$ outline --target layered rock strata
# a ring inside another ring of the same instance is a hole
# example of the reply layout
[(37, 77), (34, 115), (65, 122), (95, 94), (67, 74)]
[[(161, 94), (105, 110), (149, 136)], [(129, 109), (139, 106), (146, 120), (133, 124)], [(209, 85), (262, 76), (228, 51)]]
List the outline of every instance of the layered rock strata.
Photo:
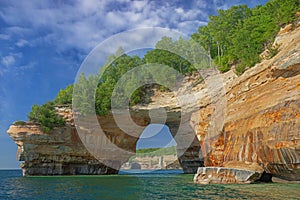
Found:
[[(207, 130), (207, 126), (210, 122), (209, 116), (213, 109), (213, 105), (209, 104), (202, 107), (193, 117), (199, 119), (198, 123), (194, 123), (194, 127), (204, 153), (204, 160), (205, 166), (223, 167), (229, 162), (258, 163), (266, 172), (272, 175), (286, 180), (295, 181), (300, 180), (300, 70), (300, 26), (294, 30), (280, 35), (276, 39), (276, 43), (280, 45), (279, 53), (270, 60), (265, 60), (248, 70), (241, 77), (235, 77), (228, 72), (224, 77), (225, 83), (227, 104), (224, 125), (222, 130), (217, 137), (209, 136)], [(231, 174), (231, 170), (227, 173)]]
[[(114, 120), (114, 116), (111, 114), (105, 117), (97, 117), (97, 123), (91, 123), (93, 117), (86, 117), (77, 124), (74, 121), (71, 108), (62, 106), (56, 108), (57, 113), (63, 117), (67, 122), (64, 127), (57, 127), (48, 133), (44, 133), (37, 124), (27, 123), (19, 125), (17, 123), (10, 126), (8, 133), (18, 146), (18, 160), (22, 162), (21, 166), (24, 176), (39, 175), (79, 175), (84, 174), (88, 175), (105, 174), (116, 174), (124, 163), (128, 161), (129, 158), (135, 154), (136, 144), (142, 132), (141, 130), (135, 130), (129, 124), (123, 123), (123, 129), (125, 125), (131, 134), (124, 132)], [(178, 147), (183, 152), (180, 156), (179, 161), (181, 166), (184, 166), (185, 173), (195, 173), (198, 167), (203, 164), (199, 157), (192, 156), (199, 153), (200, 147), (198, 141), (188, 145), (189, 150), (184, 149), (186, 138), (191, 137), (190, 141), (194, 141), (196, 137), (191, 128), (189, 132), (177, 139)], [(131, 111), (131, 117), (135, 123), (140, 125), (141, 127), (145, 127), (151, 122), (147, 110)], [(177, 111), (168, 112), (168, 122), (173, 124), (172, 130), (178, 129), (179, 124), (177, 123), (181, 118)], [(104, 134), (98, 133), (99, 125)], [(120, 113), (118, 117), (125, 118)], [(97, 148), (93, 149), (96, 144)]]
[(17, 157), (19, 161), (22, 161), (21, 167), (23, 171), (23, 176), (32, 175), (76, 175), (83, 174), (87, 175), (104, 174), (109, 174), (118, 173), (115, 169), (108, 167), (101, 163), (92, 156), (89, 153), (83, 145), (74, 127), (68, 126), (54, 129), (51, 133), (51, 135), (43, 133), (38, 125), (31, 124), (21, 125), (23, 126), (12, 125), (8, 131), (11, 137), (18, 145), (18, 152)]

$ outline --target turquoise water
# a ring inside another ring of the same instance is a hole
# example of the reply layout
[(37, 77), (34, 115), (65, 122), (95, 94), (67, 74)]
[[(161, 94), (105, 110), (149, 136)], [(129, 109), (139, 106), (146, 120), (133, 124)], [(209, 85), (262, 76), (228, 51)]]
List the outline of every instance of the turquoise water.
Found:
[(271, 184), (232, 185), (199, 185), (192, 183), (193, 175), (177, 174), (168, 174), (166, 171), (156, 172), (156, 174), (133, 174), (121, 175), (99, 176), (76, 176), (54, 177), (21, 177), (21, 170), (10, 170), (8, 171), (0, 171), (0, 199), (20, 199), (24, 200), (29, 199), (57, 199), (61, 200), (66, 199), (300, 199), (300, 184), (279, 184), (275, 183)]

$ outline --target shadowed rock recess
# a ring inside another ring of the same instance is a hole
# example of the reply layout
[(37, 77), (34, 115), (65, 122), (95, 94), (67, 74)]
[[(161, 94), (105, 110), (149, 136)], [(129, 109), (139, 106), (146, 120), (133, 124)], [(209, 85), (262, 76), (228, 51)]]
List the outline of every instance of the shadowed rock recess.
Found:
[[(200, 74), (185, 78), (179, 90), (172, 92), (164, 92), (154, 91), (151, 102), (147, 105), (136, 105), (131, 110), (131, 116), (134, 122), (144, 127), (150, 123), (164, 123), (164, 121), (150, 121), (149, 110), (156, 108), (164, 108), (167, 116), (165, 121), (177, 143), (178, 159), (185, 173), (196, 173), (199, 166), (200, 167), (194, 181), (198, 183), (249, 183), (257, 181), (265, 174), (287, 180), (300, 181), (300, 147), (299, 143), (300, 137), (300, 26), (294, 30), (278, 35), (275, 42), (280, 45), (279, 54), (268, 60), (264, 60), (238, 77), (232, 70), (222, 75), (210, 72), (203, 82), (199, 81)], [(61, 107), (56, 110), (68, 120), (65, 127), (56, 128), (47, 134), (42, 132), (37, 125), (28, 123), (24, 125), (11, 125), (7, 133), (18, 145), (18, 159), (23, 162), (21, 166), (25, 175), (54, 175), (77, 174), (110, 174), (117, 173), (120, 167), (135, 152), (137, 140), (142, 133), (132, 129), (132, 135), (125, 134), (116, 124), (112, 115), (98, 119), (102, 129), (105, 133), (105, 137), (97, 138), (103, 143), (109, 141), (121, 148), (132, 152), (125, 155), (121, 159), (113, 156), (109, 149), (97, 159), (87, 151), (79, 137), (73, 121), (70, 108)], [(77, 126), (87, 132), (83, 141), (88, 142), (89, 135), (94, 131), (95, 127), (88, 125), (89, 129)], [(218, 87), (219, 83), (214, 83), (213, 80), (221, 80), (215, 77), (221, 77), (224, 93), (217, 89), (212, 91), (208, 88)], [(215, 111), (220, 103), (225, 108), (216, 114)], [(217, 123), (222, 124), (220, 130), (212, 128)], [(217, 122), (219, 114), (224, 116), (223, 121)], [(220, 99), (225, 99), (226, 105)], [(111, 168), (102, 163), (108, 163)]]

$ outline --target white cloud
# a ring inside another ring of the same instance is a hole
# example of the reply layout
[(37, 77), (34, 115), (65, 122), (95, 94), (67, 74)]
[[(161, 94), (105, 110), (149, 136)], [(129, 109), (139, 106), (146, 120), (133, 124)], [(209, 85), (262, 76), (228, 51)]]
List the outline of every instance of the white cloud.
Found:
[(9, 53), (9, 55), (3, 56), (1, 59), (0, 72), (0, 76), (2, 76), (6, 73), (10, 71), (14, 71), (19, 62), (20, 59), (22, 59), (23, 55), (22, 53)]
[(184, 12), (184, 10), (180, 7), (181, 8), (177, 8), (176, 7), (175, 12), (179, 14), (183, 14)]
[(29, 45), (29, 42), (27, 40), (21, 39), (17, 41), (15, 45), (21, 48), (22, 47)]
[(13, 55), (9, 55), (4, 57), (1, 59), (2, 66), (3, 65), (6, 67), (13, 66), (11, 65), (15, 64), (16, 61)]
[(148, 2), (149, 1), (145, 0), (143, 1), (133, 1), (131, 4), (132, 11), (133, 10), (137, 12), (140, 12), (147, 6)]
[[(54, 1), (48, 0), (41, 2), (36, 0), (30, 1), (8, 1), (0, 9), (0, 17), (10, 26), (3, 29), (5, 34), (0, 35), (0, 39), (5, 38), (9, 35), (19, 39), (14, 43), (19, 47), (29, 44), (25, 41), (30, 41), (31, 45), (52, 45), (59, 52), (75, 49), (88, 53), (97, 44), (116, 33), (127, 30), (140, 27), (151, 27), (155, 26), (166, 27), (180, 31), (186, 34), (190, 34), (197, 31), (199, 25), (204, 24), (207, 20), (209, 15), (218, 8), (223, 8), (233, 4), (242, 3), (240, 0), (229, 1), (219, 0), (214, 0), (210, 2), (205, 0), (183, 1), (131, 1), (127, 0), (109, 1), (100, 1), (96, 0), (84, 1), (73, 1), (69, 2), (63, 1)], [(258, 3), (258, 0), (252, 0), (251, 3), (255, 2)]]
[[(91, 1), (74, 1), (74, 3), (68, 3), (47, 1), (43, 4), (38, 1), (22, 1), (17, 4), (12, 3), (4, 9), (2, 9), (0, 15), (7, 24), (13, 24), (7, 31), (11, 34), (36, 37), (37, 32), (39, 35), (34, 42), (48, 42), (61, 50), (76, 48), (82, 49), (86, 51), (90, 50), (98, 43), (110, 36), (121, 31), (132, 29), (131, 28), (157, 26), (174, 28), (181, 29), (176, 25), (185, 21), (196, 20), (198, 14), (197, 7), (187, 12), (182, 8), (168, 2), (163, 3), (155, 1), (116, 1), (113, 3), (109, 1), (99, 1), (93, 0)], [(15, 44), (20, 47), (28, 44), (24, 40), (18, 40)], [(187, 29), (196, 31), (197, 27)], [(31, 33), (28, 33), (28, 29), (31, 29)]]

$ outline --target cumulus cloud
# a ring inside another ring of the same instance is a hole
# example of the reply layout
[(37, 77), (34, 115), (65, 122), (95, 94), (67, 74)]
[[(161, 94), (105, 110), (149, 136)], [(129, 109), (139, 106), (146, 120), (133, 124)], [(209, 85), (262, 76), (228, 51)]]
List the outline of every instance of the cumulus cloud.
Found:
[[(72, 49), (87, 53), (96, 45), (107, 38), (117, 33), (128, 30), (141, 27), (163, 27), (177, 30), (186, 34), (190, 34), (198, 30), (198, 26), (206, 23), (210, 14), (215, 14), (216, 9), (225, 8), (235, 4), (240, 4), (245, 1), (239, 0), (234, 0), (230, 1), (222, 0), (216, 0), (210, 1), (202, 0), (180, 1), (152, 1), (148, 0), (142, 1), (131, 1), (127, 0), (105, 1), (92, 0), (86, 1), (55, 1), (47, 0), (42, 2), (38, 0), (26, 1), (11, 1), (7, 0), (0, 3), (0, 18), (8, 25), (3, 28), (4, 34), (0, 34), (0, 39), (7, 39), (12, 36), (17, 39), (14, 44), (18, 47), (23, 47), (29, 44), (28, 40), (32, 46), (45, 45), (50, 45), (57, 49), (58, 52), (63, 52)], [(257, 0), (248, 1), (249, 4), (261, 3)]]
[(23, 73), (26, 70), (34, 68), (36, 66), (36, 62), (34, 62), (32, 61), (26, 64), (19, 64), (21, 63), (20, 61), (23, 57), (23, 53), (19, 52), (20, 53), (9, 53), (8, 55), (4, 56), (1, 57), (0, 61), (0, 76), (3, 76), (5, 73), (10, 72), (14, 74), (15, 75), (19, 75)]
[(19, 48), (29, 45), (29, 42), (27, 40), (21, 39), (16, 42), (16, 46), (21, 47)]
[[(81, 49), (86, 51), (90, 50), (98, 43), (108, 37), (121, 31), (127, 30), (139, 27), (147, 27), (156, 26), (167, 27), (179, 30), (189, 34), (186, 30), (195, 32), (198, 28), (193, 25), (187, 29), (177, 25), (186, 21), (203, 21), (207, 20), (205, 15), (199, 15), (206, 10), (199, 10), (199, 7), (189, 8), (189, 10), (178, 7), (177, 2), (140, 1), (126, 1), (122, 0), (113, 2), (109, 1), (82, 1), (66, 2), (58, 1), (54, 2), (49, 0), (42, 3), (39, 1), (18, 1), (18, 3), (12, 3), (8, 1), (3, 4), (0, 14), (0, 16), (9, 26), (4, 29), (9, 34), (35, 38), (33, 44), (38, 45), (44, 42), (54, 45), (59, 50), (63, 51), (67, 49), (74, 48)], [(16, 43), (17, 47), (21, 47), (28, 44), (25, 40), (19, 39)]]
[(6, 67), (13, 66), (11, 65), (15, 64), (16, 61), (14, 56), (12, 55), (7, 55), (9, 56), (4, 56), (1, 60), (2, 65), (4, 65)]
[(2, 66), (6, 67), (10, 67), (14, 65), (17, 61), (18, 59), (22, 58), (23, 54), (21, 53), (10, 53), (9, 55), (5, 56), (4, 55), (1, 59), (1, 62)]

